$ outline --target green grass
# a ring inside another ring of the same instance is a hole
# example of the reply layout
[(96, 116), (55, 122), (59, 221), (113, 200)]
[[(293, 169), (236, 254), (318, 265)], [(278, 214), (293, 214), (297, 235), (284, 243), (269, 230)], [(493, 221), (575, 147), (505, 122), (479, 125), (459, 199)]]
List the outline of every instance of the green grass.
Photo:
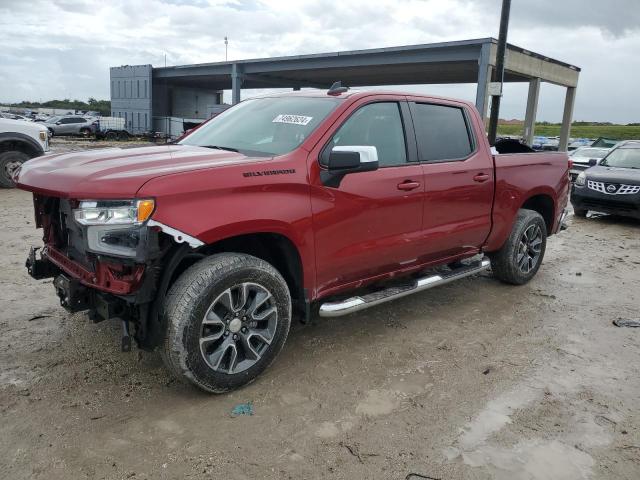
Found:
[[(572, 126), (570, 136), (576, 138), (593, 138), (604, 137), (622, 140), (629, 139), (640, 139), (640, 126), (612, 125), (605, 125), (601, 126), (593, 125), (587, 126)], [(536, 125), (535, 130), (535, 135), (546, 136), (560, 136), (560, 125)], [(523, 131), (523, 126), (519, 125), (498, 125), (498, 135), (522, 135)]]

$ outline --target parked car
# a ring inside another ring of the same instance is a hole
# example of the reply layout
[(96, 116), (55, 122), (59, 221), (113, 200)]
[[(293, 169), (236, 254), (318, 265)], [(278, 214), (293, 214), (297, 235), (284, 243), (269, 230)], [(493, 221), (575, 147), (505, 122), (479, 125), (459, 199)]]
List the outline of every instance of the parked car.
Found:
[(52, 135), (58, 136), (73, 135), (81, 135), (86, 137), (95, 133), (94, 118), (74, 115), (70, 116), (58, 116), (47, 119), (41, 124), (48, 128)]
[(594, 147), (603, 148), (613, 148), (616, 144), (620, 142), (620, 140), (602, 137), (598, 137), (590, 146)]
[(48, 133), (46, 128), (34, 123), (8, 119), (0, 118), (0, 187), (5, 188), (11, 188), (15, 186), (14, 180), (14, 176), (25, 161), (38, 156), (42, 155), (49, 150)]
[(585, 217), (589, 211), (593, 211), (631, 217), (640, 219), (640, 141), (625, 141), (614, 148), (602, 159), (598, 165), (588, 169), (579, 174), (574, 183), (571, 199), (575, 216)]
[(569, 156), (572, 161), (572, 167), (570, 171), (572, 182), (583, 171), (597, 164), (601, 159), (605, 157), (610, 150), (609, 148), (581, 147), (569, 153)]
[(404, 93), (350, 92), (333, 87), (329, 92), (306, 91), (245, 100), (200, 127), (177, 144), (130, 149), (61, 154), (26, 163), (19, 175), (19, 187), (34, 193), (37, 225), (44, 228), (45, 248), (31, 251), (26, 265), (33, 278), (51, 278), (62, 305), (70, 311), (88, 310), (94, 321), (119, 318), (123, 323), (123, 350), (129, 349), (129, 325), (133, 323), (139, 348), (160, 349), (170, 371), (209, 392), (223, 392), (253, 381), (275, 358), (286, 340), (292, 316), (307, 320), (313, 310), (326, 317), (344, 315), (481, 272), (491, 266), (495, 277), (511, 285), (528, 283), (541, 266), (548, 237), (563, 228), (569, 189), (569, 161), (566, 153), (491, 154), (482, 119), (472, 103)]
[(15, 114), (8, 112), (0, 112), (0, 118), (15, 120), (27, 121), (31, 121), (31, 119), (21, 115)]
[(578, 149), (578, 148), (591, 146), (594, 141), (594, 140), (586, 138), (579, 138), (577, 139), (572, 139), (568, 145), (568, 150), (571, 151)]
[(532, 143), (532, 147), (534, 150), (551, 151), (557, 151), (559, 147), (559, 137), (553, 137), (535, 136)]

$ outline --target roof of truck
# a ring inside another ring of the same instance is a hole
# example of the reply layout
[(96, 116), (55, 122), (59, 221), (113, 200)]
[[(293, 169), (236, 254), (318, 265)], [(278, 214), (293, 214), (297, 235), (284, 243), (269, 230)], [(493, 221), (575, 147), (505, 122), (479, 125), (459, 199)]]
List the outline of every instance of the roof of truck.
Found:
[(430, 100), (440, 100), (467, 104), (470, 105), (473, 103), (458, 98), (446, 97), (432, 95), (419, 93), (394, 90), (376, 89), (350, 89), (346, 92), (333, 94), (327, 94), (328, 90), (320, 89), (306, 89), (308, 90), (269, 93), (244, 99), (243, 101), (258, 98), (283, 97), (295, 96), (302, 97), (329, 98), (345, 99), (350, 98), (355, 100), (364, 97), (378, 95), (389, 95), (398, 96), (417, 97)]

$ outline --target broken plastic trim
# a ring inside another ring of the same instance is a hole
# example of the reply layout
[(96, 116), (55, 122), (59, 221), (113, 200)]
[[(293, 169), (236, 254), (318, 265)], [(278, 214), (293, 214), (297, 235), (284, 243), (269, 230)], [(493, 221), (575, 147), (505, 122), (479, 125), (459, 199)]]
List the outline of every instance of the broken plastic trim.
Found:
[(167, 234), (172, 236), (177, 243), (187, 243), (193, 248), (197, 248), (204, 245), (204, 243), (196, 238), (189, 235), (178, 230), (168, 226), (160, 222), (151, 219), (147, 222), (147, 226), (152, 227), (156, 226), (163, 232)]

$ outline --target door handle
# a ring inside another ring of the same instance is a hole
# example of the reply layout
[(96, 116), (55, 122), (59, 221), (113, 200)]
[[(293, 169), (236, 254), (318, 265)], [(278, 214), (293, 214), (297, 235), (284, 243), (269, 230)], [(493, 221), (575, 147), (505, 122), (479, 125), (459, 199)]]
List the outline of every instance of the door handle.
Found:
[(475, 175), (473, 178), (474, 181), (481, 183), (486, 181), (490, 179), (490, 177), (489, 175), (484, 173), (482, 173)]
[(403, 182), (398, 184), (397, 187), (399, 190), (408, 191), (413, 190), (420, 187), (420, 183), (412, 180), (407, 180)]

